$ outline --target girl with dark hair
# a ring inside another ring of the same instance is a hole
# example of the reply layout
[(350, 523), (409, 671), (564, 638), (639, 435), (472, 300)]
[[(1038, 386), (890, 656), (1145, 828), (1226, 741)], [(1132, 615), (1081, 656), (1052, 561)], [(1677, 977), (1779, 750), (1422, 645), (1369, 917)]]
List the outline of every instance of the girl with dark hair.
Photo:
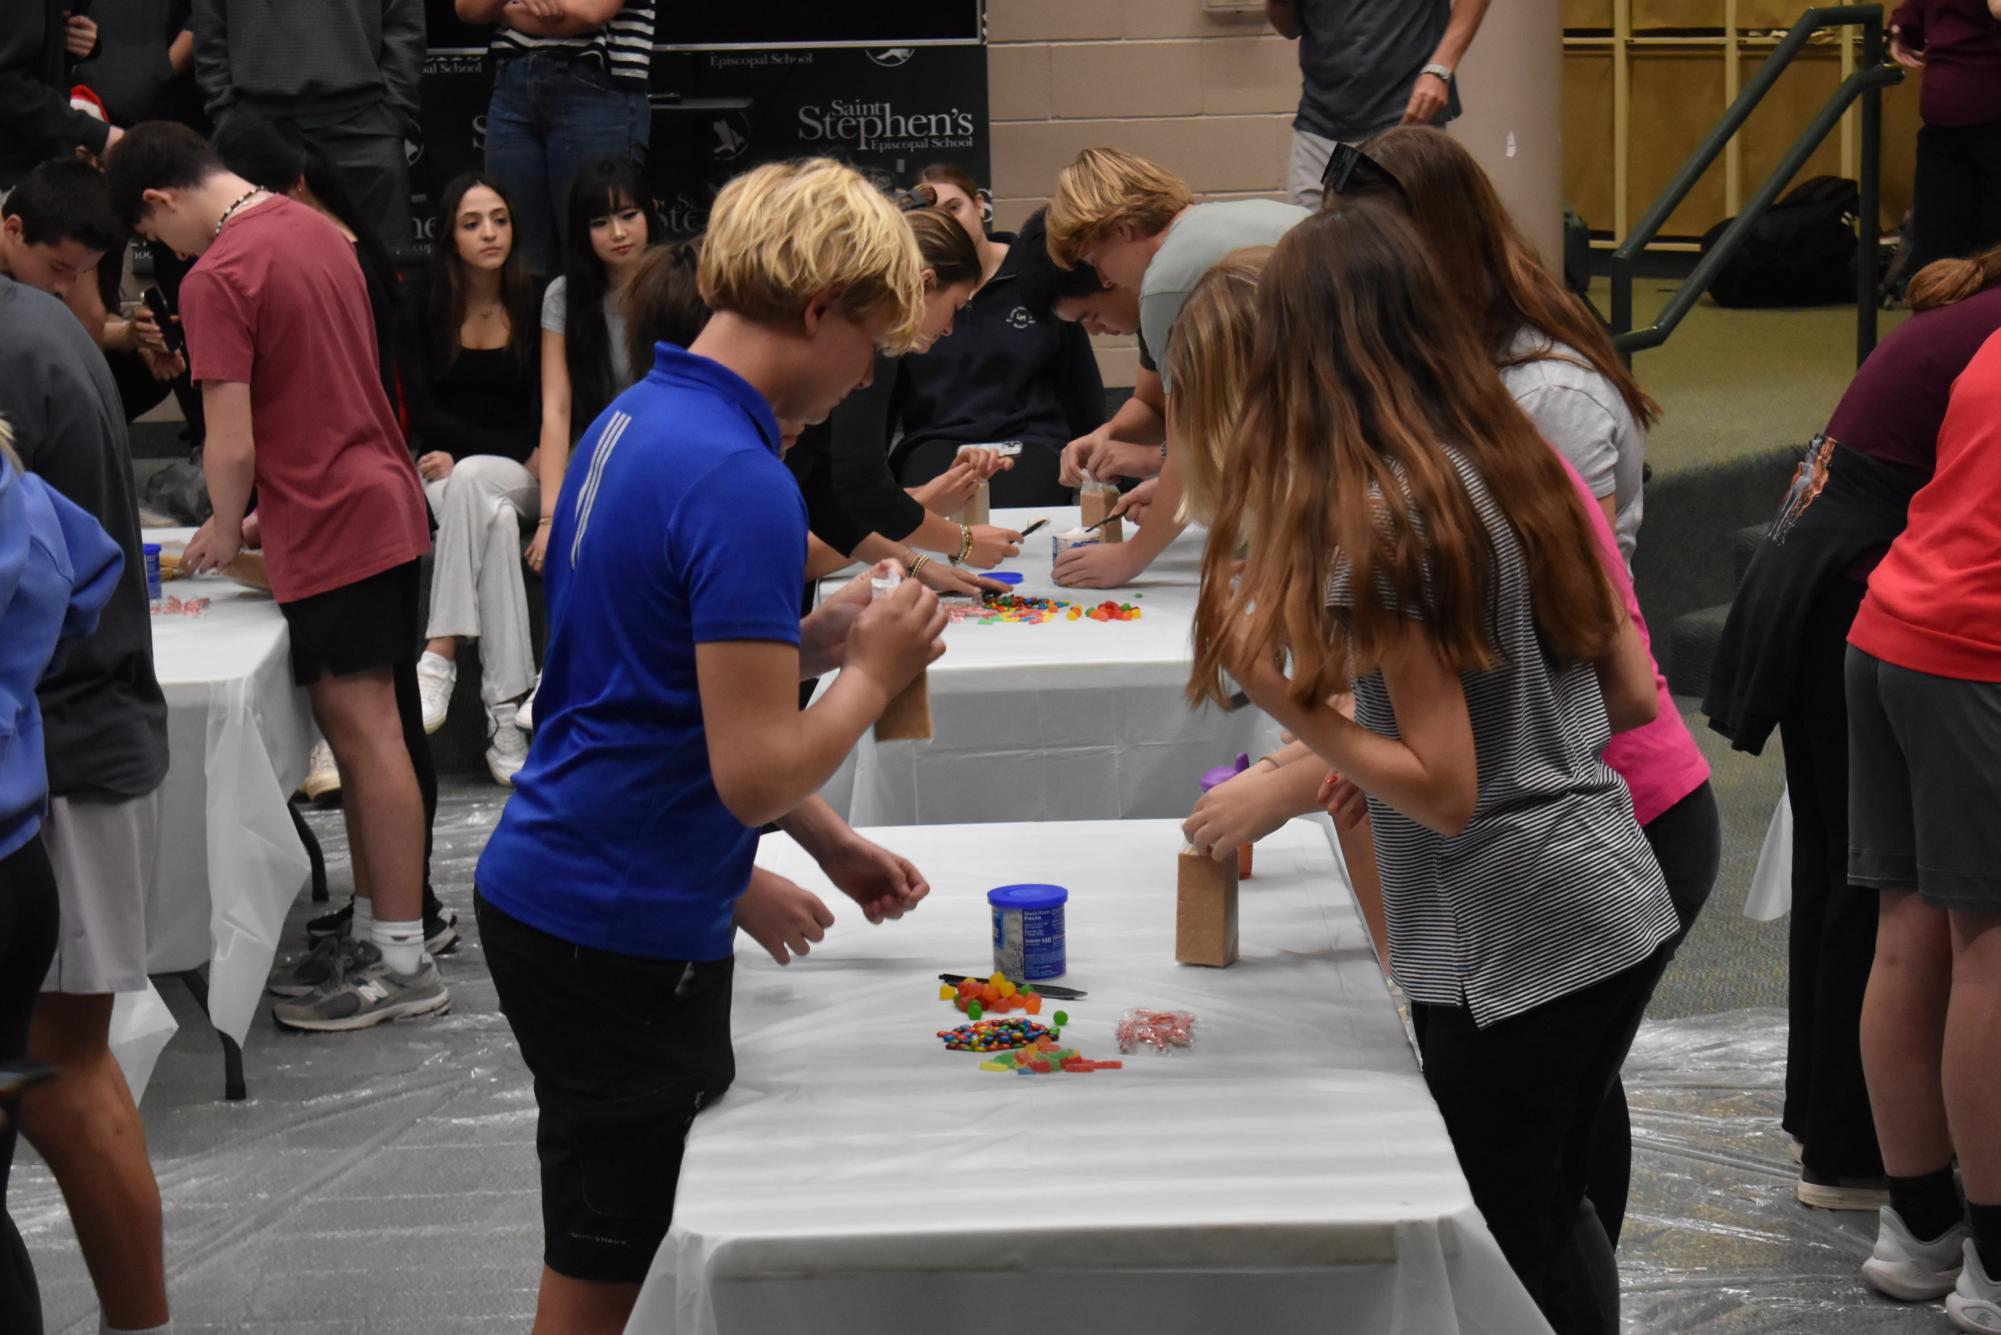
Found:
[(289, 196), (327, 216), (353, 246), (365, 282), (377, 336), (378, 368), (392, 408), (402, 407), (396, 374), (397, 272), (385, 246), (366, 229), (347, 180), (316, 145), (305, 138), (294, 125), (239, 108), (224, 118), (211, 137), (211, 145), (228, 169), (272, 193)]
[(617, 394), (634, 382), (645, 368), (632, 366), (621, 296), (650, 242), (660, 238), (662, 228), (640, 166), (623, 158), (605, 158), (587, 165), (578, 174), (569, 196), (563, 272), (545, 290), (541, 311), (542, 406), (539, 450), (540, 520), (526, 557), (533, 568), (541, 570), (549, 530), (572, 444)]
[[(1367, 201), (1341, 204), (1296, 226), (1276, 245), (1258, 286), (1257, 327), (1246, 382), (1262, 388), (1245, 402), (1204, 555), (1190, 698), (1226, 699), (1223, 672), (1365, 797), (1381, 873), (1392, 973), (1410, 998), (1430, 1087), (1484, 1219), (1517, 1275), (1558, 1331), (1617, 1331), (1617, 1269), (1607, 1235), (1584, 1205), (1595, 1123), (1679, 923), (1661, 871), (1638, 826), (1626, 787), (1599, 757), (1612, 731), (1650, 722), (1659, 700), (1642, 642), (1607, 578), (1585, 510), (1561, 463), (1510, 399), (1487, 350), (1456, 314), (1411, 223), (1393, 206)], [(1353, 721), (1325, 702), (1352, 689)]]
[(901, 430), (890, 459), (897, 477), (906, 487), (926, 484), (952, 468), (960, 445), (1006, 442), (1020, 445), (1011, 469), (993, 480), (993, 503), (1000, 505), (1065, 504), (1072, 495), (1057, 476), (1064, 445), (1097, 429), (1106, 420), (1104, 388), (1088, 335), (1081, 326), (1056, 319), (1049, 308), (1045, 271), (1063, 274), (1049, 257), (1038, 220), (1031, 238), (987, 231), (987, 195), (958, 167), (941, 163), (920, 171), (915, 193), (930, 200), (968, 235), (980, 265), (980, 284), (958, 318), (952, 341), (905, 366), (895, 425)]
[(540, 486), (533, 470), (539, 428), (534, 285), (514, 240), (512, 205), (496, 183), (479, 173), (465, 173), (447, 185), (440, 200), (428, 276), (405, 304), (400, 356), (418, 468), (437, 524), (426, 649), (416, 667), (427, 733), (443, 726), (456, 680), (456, 658), (461, 639), (481, 641), (481, 685), (491, 737), (485, 758), (495, 782), (507, 784), (526, 758), (526, 737), (514, 720), (519, 702), (532, 686), (534, 669), (521, 560), (522, 525), (539, 515)]
[(905, 490), (890, 471), (887, 449), (907, 388), (908, 368), (952, 333), (956, 316), (971, 298), (982, 276), (978, 254), (965, 232), (948, 214), (917, 199), (907, 200), (903, 217), (916, 239), (924, 267), (924, 320), (916, 341), (904, 357), (878, 356), (871, 381), (849, 395), (823, 424), (807, 427), (786, 458), (807, 499), (812, 533), (830, 547), (835, 568), (849, 560), (897, 556), (929, 582), (942, 576), (914, 558), (917, 550), (935, 552), (951, 561), (987, 569), (1018, 552), (1019, 534), (990, 524), (968, 525), (944, 517), (962, 508), (980, 481), (993, 477), (1009, 463), (986, 451), (975, 451), (923, 487)]

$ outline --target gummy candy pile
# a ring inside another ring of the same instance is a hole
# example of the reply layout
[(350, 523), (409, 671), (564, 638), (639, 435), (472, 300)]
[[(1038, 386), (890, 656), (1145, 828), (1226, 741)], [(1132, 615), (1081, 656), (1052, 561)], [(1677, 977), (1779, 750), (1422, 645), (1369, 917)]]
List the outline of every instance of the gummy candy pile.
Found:
[(1063, 600), (1010, 594), (986, 593), (975, 611), (977, 624), (993, 624), (997, 622), (1018, 622), (1037, 624), (1054, 619), (1072, 605)]
[[(1031, 1015), (1040, 1014), (1044, 997), (1035, 992), (1032, 985), (1024, 984), (1019, 988), (998, 971), (986, 980), (964, 979), (955, 986), (941, 983), (939, 990), (939, 999), (953, 1002), (959, 1010), (978, 1020), (984, 1013), (1004, 1014), (1012, 1010), (1022, 1010)], [(1065, 1021), (1057, 1019), (1059, 1025)]]
[(1085, 1073), (1101, 1070), (1122, 1068), (1122, 1061), (1095, 1061), (1084, 1058), (1074, 1049), (1062, 1047), (1053, 1038), (1044, 1038), (1020, 1051), (1003, 1052), (982, 1063), (980, 1069), (1020, 1074)]

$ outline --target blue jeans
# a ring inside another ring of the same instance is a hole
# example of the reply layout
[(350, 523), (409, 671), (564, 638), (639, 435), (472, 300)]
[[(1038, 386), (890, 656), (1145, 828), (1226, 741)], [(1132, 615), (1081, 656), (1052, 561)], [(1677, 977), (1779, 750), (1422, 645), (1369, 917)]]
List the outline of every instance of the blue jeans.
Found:
[(545, 274), (560, 273), (570, 190), (582, 166), (599, 158), (622, 157), (644, 163), (649, 141), (651, 112), (646, 93), (617, 85), (593, 61), (554, 54), (524, 54), (499, 60), (486, 123), (485, 167), (512, 197), (517, 239), (531, 268)]

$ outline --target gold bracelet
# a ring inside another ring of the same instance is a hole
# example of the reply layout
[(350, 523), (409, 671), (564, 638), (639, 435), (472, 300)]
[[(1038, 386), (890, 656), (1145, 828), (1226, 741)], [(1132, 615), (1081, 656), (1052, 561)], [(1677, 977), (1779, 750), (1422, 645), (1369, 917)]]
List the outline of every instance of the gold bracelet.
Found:
[(971, 527), (962, 523), (960, 527), (962, 538), (961, 546), (958, 555), (954, 560), (954, 564), (960, 564), (966, 562), (970, 555), (973, 544), (973, 535)]
[(918, 553), (908, 563), (907, 572), (910, 577), (916, 577), (922, 569), (931, 559), (928, 554)]

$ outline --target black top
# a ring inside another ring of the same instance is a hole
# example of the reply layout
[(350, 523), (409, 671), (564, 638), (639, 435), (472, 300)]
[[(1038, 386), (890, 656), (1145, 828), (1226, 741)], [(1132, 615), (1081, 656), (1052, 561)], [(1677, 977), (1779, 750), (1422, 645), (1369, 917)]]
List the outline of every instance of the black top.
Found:
[(200, 93), (192, 72), (175, 74), (167, 54), (174, 40), (192, 25), (192, 0), (92, 0), (88, 13), (98, 28), (98, 45), (91, 55), (74, 68), (74, 80), (90, 87), (103, 100), (114, 121), (122, 125), (163, 118), (199, 127), (204, 121)]
[(509, 349), (474, 350), (461, 348), (449, 368), (440, 371), (428, 329), (428, 303), (424, 284), (413, 284), (403, 309), (398, 338), (398, 356), (413, 452), (419, 455), (437, 450), (457, 459), (480, 455), (500, 456), (524, 463), (538, 443), (540, 420), (539, 379), (532, 355), (525, 374)]
[(125, 423), (108, 364), (79, 322), (58, 299), (0, 277), (0, 403), (26, 468), (96, 519), (122, 551), (124, 564), (116, 590), (100, 614), (96, 631), (76, 646), (37, 690), (43, 716), (50, 792), (57, 797), (142, 797), (160, 786), (168, 766), (165, 701), (155, 674), (141, 537)]
[(398, 293), (400, 281), (394, 269), (375, 247), (365, 244), (354, 244), (355, 254), (364, 279), (377, 341), (378, 372), (391, 409), (399, 409), (402, 401), (398, 391), (397, 354)]
[(104, 151), (110, 126), (70, 107), (64, 45), (66, 0), (8, 0), (0, 6), (0, 126), (7, 127), (0, 137), (0, 189), (14, 185), (40, 160), (67, 155), (78, 145), (98, 154)]
[(956, 317), (954, 331), (924, 355), (907, 359), (901, 368), (907, 389), (897, 404), (902, 435), (894, 450), (893, 466), (924, 444), (941, 441), (956, 445), (1017, 441), (1041, 443), (1055, 450), (1101, 426), (1105, 418), (1104, 385), (1084, 327), (1033, 310), (1018, 298), (1013, 235), (996, 233), (994, 239), (1011, 247), (997, 270)]
[(807, 428), (785, 458), (805, 496), (811, 532), (845, 555), (851, 554), (872, 531), (901, 543), (925, 521), (925, 507), (899, 485), (889, 468), (888, 447), (891, 428), (907, 395), (907, 359), (877, 356), (872, 385), (849, 394), (822, 425)]

